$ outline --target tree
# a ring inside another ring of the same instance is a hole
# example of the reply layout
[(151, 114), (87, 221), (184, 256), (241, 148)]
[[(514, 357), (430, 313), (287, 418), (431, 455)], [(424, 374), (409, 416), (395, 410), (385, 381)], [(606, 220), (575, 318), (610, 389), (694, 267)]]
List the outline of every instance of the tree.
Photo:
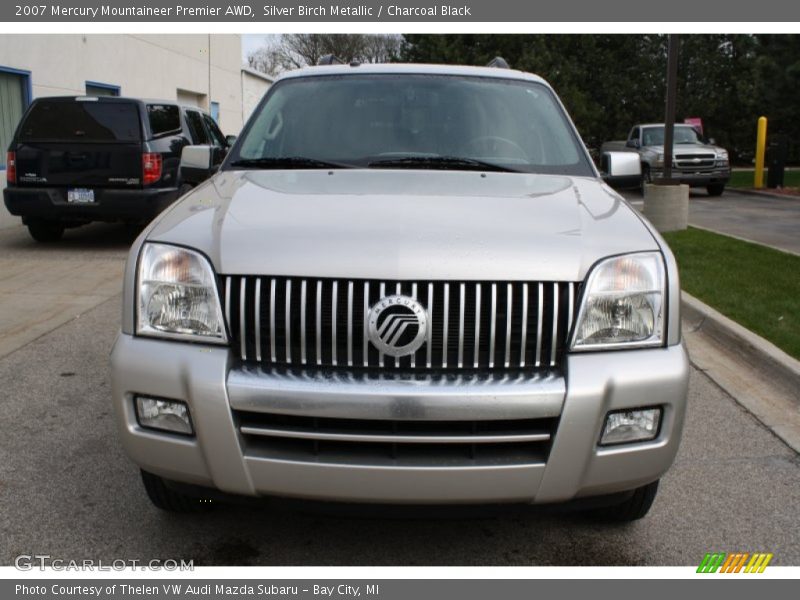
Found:
[(316, 64), (323, 55), (332, 54), (345, 62), (379, 63), (395, 61), (399, 54), (402, 38), (396, 35), (332, 34), (285, 34), (272, 41), (266, 41), (264, 45), (248, 55), (248, 64), (254, 68), (274, 76), (282, 71)]

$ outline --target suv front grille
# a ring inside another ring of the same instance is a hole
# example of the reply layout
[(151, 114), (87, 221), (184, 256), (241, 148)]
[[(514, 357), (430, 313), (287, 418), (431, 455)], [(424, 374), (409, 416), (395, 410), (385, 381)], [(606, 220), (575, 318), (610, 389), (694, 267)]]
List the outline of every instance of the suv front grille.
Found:
[[(578, 302), (578, 284), (567, 282), (470, 282), (348, 280), (259, 276), (221, 276), (220, 281), (225, 315), (234, 350), (241, 360), (269, 365), (363, 368), (396, 368), (418, 370), (554, 369), (560, 366)], [(401, 293), (416, 299), (428, 311), (428, 333), (422, 346), (413, 354), (397, 358), (382, 353), (369, 341), (366, 320), (369, 308), (383, 297)]]
[(675, 156), (675, 164), (679, 169), (686, 170), (692, 170), (707, 169), (715, 166), (716, 160), (716, 154), (679, 154)]
[(238, 411), (233, 412), (243, 440), (245, 453), (255, 457), (304, 462), (396, 466), (470, 466), (546, 464), (557, 422), (556, 418), (482, 421), (436, 421), (370, 420), (312, 417)]

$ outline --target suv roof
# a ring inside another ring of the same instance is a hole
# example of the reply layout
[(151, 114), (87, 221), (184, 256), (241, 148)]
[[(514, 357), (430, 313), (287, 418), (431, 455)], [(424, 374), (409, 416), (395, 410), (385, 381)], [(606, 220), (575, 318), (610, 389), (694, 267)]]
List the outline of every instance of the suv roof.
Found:
[(536, 75), (512, 69), (489, 67), (442, 65), (406, 63), (372, 64), (355, 64), (315, 66), (307, 67), (286, 72), (277, 77), (275, 82), (285, 79), (312, 76), (374, 74), (424, 74), (473, 76), (532, 81), (551, 87), (544, 79)]
[(180, 103), (176, 100), (172, 100), (155, 98), (142, 98), (122, 96), (112, 96), (75, 95), (71, 96), (42, 96), (34, 99), (34, 102), (41, 101), (75, 101), (79, 99), (96, 98), (96, 101), (105, 102), (132, 102), (140, 104), (165, 104), (178, 106), (184, 109), (198, 111), (202, 113), (208, 114), (208, 110), (192, 105), (187, 105)]

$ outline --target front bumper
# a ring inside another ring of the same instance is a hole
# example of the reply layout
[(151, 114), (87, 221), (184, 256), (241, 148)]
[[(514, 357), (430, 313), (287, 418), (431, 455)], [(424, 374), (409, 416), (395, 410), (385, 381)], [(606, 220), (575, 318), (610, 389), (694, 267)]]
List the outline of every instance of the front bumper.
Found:
[[(673, 462), (681, 436), (688, 383), (688, 359), (683, 345), (668, 348), (569, 355), (564, 376), (555, 373), (536, 377), (479, 378), (400, 376), (359, 377), (355, 375), (268, 372), (235, 364), (227, 348), (169, 342), (120, 334), (112, 352), (113, 399), (124, 449), (141, 468), (171, 480), (219, 489), (224, 492), (249, 496), (273, 495), (311, 499), (384, 503), (477, 503), (510, 502), (547, 503), (630, 490), (658, 479)], [(545, 452), (528, 460), (498, 461), (415, 462), (332, 454), (326, 457), (280, 454), (251, 442), (241, 415), (260, 417), (266, 414), (317, 420), (344, 419), (375, 423), (390, 419), (430, 423), (523, 419), (555, 424)], [(663, 422), (656, 440), (602, 449), (597, 444), (607, 411), (645, 406), (663, 406)], [(197, 437), (185, 437), (144, 429), (138, 425), (134, 411), (134, 394), (183, 400), (189, 405)]]
[(114, 222), (115, 221), (148, 222), (178, 198), (179, 190), (175, 188), (148, 188), (130, 189), (94, 188), (95, 202), (88, 204), (77, 204), (66, 202), (66, 188), (22, 187), (13, 186), (3, 190), (6, 207), (12, 215), (21, 216), (24, 222), (34, 218), (60, 221), (67, 223), (82, 223), (94, 221)]
[[(725, 184), (730, 180), (731, 173), (729, 168), (716, 168), (697, 170), (688, 170), (684, 168), (673, 167), (672, 174), (672, 179), (677, 181), (682, 184), (686, 184), (695, 187), (701, 187), (716, 184)], [(653, 170), (651, 174), (653, 179), (662, 179), (664, 174), (662, 170)]]

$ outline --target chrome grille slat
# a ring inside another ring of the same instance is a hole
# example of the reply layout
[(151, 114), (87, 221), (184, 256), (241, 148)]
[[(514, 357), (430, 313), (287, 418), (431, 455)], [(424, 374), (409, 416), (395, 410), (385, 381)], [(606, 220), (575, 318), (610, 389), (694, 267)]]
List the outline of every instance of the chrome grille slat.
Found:
[[(386, 286), (384, 282), (380, 282), (379, 292), (380, 298), (384, 298), (386, 295)], [(379, 367), (384, 367), (384, 353), (379, 351)]]
[(457, 363), (459, 369), (463, 368), (464, 338), (465, 299), (465, 284), (461, 282), (460, 287), (459, 314), (459, 328), (458, 351), (458, 359)]
[(442, 344), (443, 351), (442, 354), (442, 367), (447, 369), (448, 347), (449, 319), (449, 283), (444, 283), (443, 310), (443, 315)]
[(513, 302), (512, 298), (513, 290), (512, 285), (510, 282), (507, 286), (506, 332), (505, 345), (505, 354), (504, 367), (507, 368), (510, 366), (511, 349), (511, 340), (512, 318)]
[(521, 337), (521, 352), (520, 367), (525, 367), (525, 362), (527, 343), (527, 331), (528, 309), (528, 283), (524, 283), (522, 289), (523, 296), (522, 299), (522, 314)]
[[(417, 299), (418, 290), (417, 283), (412, 283), (412, 298)], [(416, 368), (416, 352), (411, 354), (411, 367), (412, 369)]]
[(369, 367), (369, 355), (368, 350), (369, 344), (367, 335), (368, 327), (369, 296), (369, 282), (365, 282), (364, 287), (363, 314), (363, 330), (364, 334), (362, 343), (363, 343), (362, 355), (363, 359), (362, 362), (364, 367)]
[[(573, 282), (409, 281), (306, 278), (282, 276), (250, 276), (222, 275), (219, 279), (226, 323), (235, 353), (242, 361), (279, 365), (327, 367), (411, 369), (466, 371), (528, 369), (547, 370), (560, 368), (579, 302), (579, 285)], [(410, 295), (427, 308), (427, 330), (425, 342), (417, 353), (397, 358), (381, 353), (368, 339), (368, 311), (380, 298), (399, 293)]]
[(497, 306), (497, 286), (493, 283), (491, 287), (491, 301), (490, 324), (490, 331), (489, 338), (490, 342), (489, 351), (489, 368), (493, 368), (494, 366), (495, 345), (496, 333)]
[(261, 362), (262, 358), (261, 353), (261, 321), (260, 317), (261, 293), (261, 287), (262, 281), (260, 277), (256, 279), (255, 301), (254, 312), (254, 320), (255, 324), (254, 329), (254, 333), (256, 348), (256, 361)]
[(347, 346), (348, 350), (347, 357), (347, 365), (352, 367), (353, 363), (353, 282), (348, 280), (347, 297)]
[(292, 360), (291, 355), (291, 299), (292, 281), (288, 278), (286, 282), (285, 307), (285, 354), (287, 363), (291, 364)]
[(315, 322), (316, 343), (315, 347), (316, 353), (316, 359), (317, 365), (322, 365), (322, 360), (321, 352), (322, 346), (322, 322), (321, 318), (322, 306), (322, 281), (318, 279), (316, 290)]
[(247, 360), (246, 342), (247, 338), (245, 330), (246, 324), (246, 287), (247, 279), (242, 277), (240, 284), (240, 337), (241, 355), (243, 360)]
[(541, 367), (542, 338), (543, 322), (543, 298), (544, 288), (543, 283), (538, 283), (537, 308), (537, 329), (536, 344), (535, 367)]
[(480, 345), (480, 326), (481, 304), (481, 283), (476, 283), (475, 302), (475, 311), (476, 315), (475, 322), (474, 355), (473, 364), (473, 368), (478, 368), (480, 355), (479, 351)]
[(434, 287), (433, 283), (429, 283), (428, 288), (428, 306), (427, 306), (429, 318), (428, 323), (427, 338), (426, 342), (427, 350), (427, 356), (426, 367), (430, 369), (432, 366), (432, 334), (434, 326)]
[(276, 278), (271, 278), (270, 303), (270, 350), (271, 362), (276, 363), (276, 337), (275, 333), (276, 319), (275, 313), (276, 293)]
[(332, 365), (337, 367), (337, 313), (338, 291), (338, 281), (334, 281), (333, 284), (331, 318), (331, 328), (332, 332), (331, 339), (331, 345)]
[(307, 352), (306, 346), (307, 342), (306, 311), (307, 301), (306, 303), (307, 285), (305, 278), (301, 283), (301, 299), (300, 303), (301, 317), (300, 333), (301, 351), (301, 364), (306, 364)]
[(232, 321), (231, 320), (230, 308), (231, 302), (231, 277), (226, 277), (225, 282), (225, 316), (228, 327), (230, 331)]
[[(557, 339), (559, 307), (559, 287), (557, 283), (553, 285), (554, 300), (553, 307), (554, 315), (552, 321), (552, 338), (553, 340)], [(550, 363), (550, 366), (555, 366), (556, 362), (556, 345), (552, 344)]]

